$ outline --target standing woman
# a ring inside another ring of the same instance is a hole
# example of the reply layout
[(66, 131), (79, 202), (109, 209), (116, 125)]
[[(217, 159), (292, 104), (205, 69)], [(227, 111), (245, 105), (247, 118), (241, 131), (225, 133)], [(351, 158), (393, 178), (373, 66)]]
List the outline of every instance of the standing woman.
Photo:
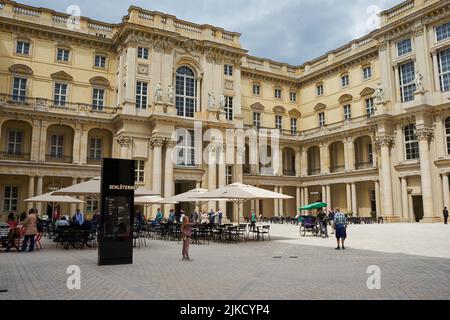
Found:
[(35, 213), (35, 209), (30, 209), (28, 215), (23, 223), (23, 225), (25, 229), (25, 237), (22, 246), (22, 250), (20, 251), (26, 251), (28, 243), (30, 240), (30, 244), (28, 252), (30, 252), (34, 251), (35, 237), (35, 236), (38, 232), (37, 225), (37, 218)]
[(189, 247), (190, 241), (192, 234), (192, 227), (194, 224), (189, 222), (189, 218), (185, 215), (183, 218), (181, 229), (182, 234), (183, 238), (183, 247), (182, 249), (183, 261), (193, 261), (189, 256)]

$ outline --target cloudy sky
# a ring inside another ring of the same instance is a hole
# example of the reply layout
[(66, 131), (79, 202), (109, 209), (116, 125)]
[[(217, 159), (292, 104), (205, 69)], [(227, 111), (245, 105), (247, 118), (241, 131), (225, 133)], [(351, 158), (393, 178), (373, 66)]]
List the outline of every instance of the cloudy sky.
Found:
[(117, 23), (126, 14), (129, 6), (134, 5), (150, 10), (160, 11), (174, 15), (179, 18), (200, 24), (206, 23), (221, 27), (227, 30), (242, 33), (241, 41), (243, 48), (248, 49), (250, 54), (296, 65), (317, 57), (373, 30), (377, 26), (376, 12), (396, 5), (403, 0), (245, 0), (90, 0), (16, 0), (18, 2), (35, 6), (41, 6), (64, 12), (72, 5), (79, 5), (82, 15), (98, 20)]

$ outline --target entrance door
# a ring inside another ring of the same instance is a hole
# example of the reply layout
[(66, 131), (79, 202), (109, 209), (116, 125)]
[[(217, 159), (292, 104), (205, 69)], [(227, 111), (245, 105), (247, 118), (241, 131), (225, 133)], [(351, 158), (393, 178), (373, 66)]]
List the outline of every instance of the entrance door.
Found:
[(421, 196), (412, 196), (413, 200), (413, 205), (415, 218), (416, 222), (420, 222), (423, 218), (424, 217), (423, 204), (423, 197)]

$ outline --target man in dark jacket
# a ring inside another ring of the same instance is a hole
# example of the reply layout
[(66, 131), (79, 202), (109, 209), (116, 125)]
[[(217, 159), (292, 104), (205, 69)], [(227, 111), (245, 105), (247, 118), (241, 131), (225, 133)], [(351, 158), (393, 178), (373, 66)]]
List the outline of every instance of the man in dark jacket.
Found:
[(444, 219), (444, 223), (447, 224), (448, 224), (449, 211), (448, 210), (446, 206), (443, 211)]

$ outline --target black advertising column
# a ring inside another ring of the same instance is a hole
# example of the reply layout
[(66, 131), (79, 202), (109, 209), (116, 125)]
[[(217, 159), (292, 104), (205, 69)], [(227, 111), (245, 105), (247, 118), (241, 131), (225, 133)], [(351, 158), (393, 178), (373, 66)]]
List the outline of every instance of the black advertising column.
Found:
[(135, 162), (132, 160), (110, 159), (104, 159), (102, 167), (101, 190), (101, 225), (99, 229), (99, 238), (98, 265), (112, 265), (133, 264), (133, 249), (134, 201), (135, 179)]

